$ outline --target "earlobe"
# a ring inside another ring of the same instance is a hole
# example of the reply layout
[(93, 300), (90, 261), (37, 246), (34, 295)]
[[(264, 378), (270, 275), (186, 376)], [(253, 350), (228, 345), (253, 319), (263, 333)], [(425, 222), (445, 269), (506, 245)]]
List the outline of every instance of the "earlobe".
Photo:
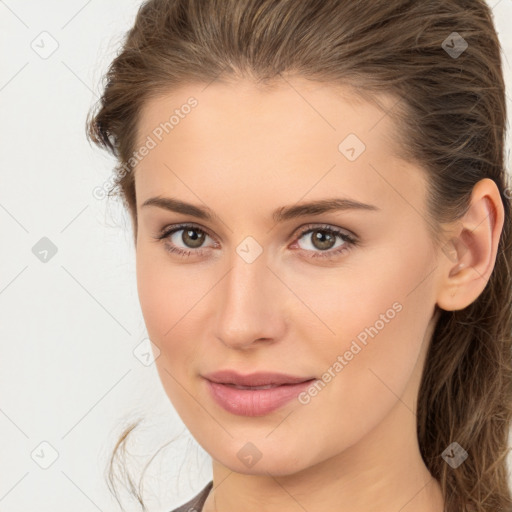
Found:
[(485, 288), (495, 264), (500, 236), (502, 231), (504, 219), (504, 210), (499, 191), (493, 180), (486, 178), (477, 183), (473, 189), (470, 207), (464, 216), (456, 222), (456, 227), (452, 230), (450, 239), (440, 254), (440, 264), (442, 268), (442, 280), (437, 299), (437, 305), (442, 309), (450, 311), (463, 309), (475, 301)]

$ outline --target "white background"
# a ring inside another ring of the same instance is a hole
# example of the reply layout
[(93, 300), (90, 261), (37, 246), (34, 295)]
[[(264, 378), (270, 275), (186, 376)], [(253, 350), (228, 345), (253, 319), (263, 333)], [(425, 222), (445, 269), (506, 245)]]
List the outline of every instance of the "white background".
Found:
[[(92, 0), (44, 1), (0, 0), (0, 219), (2, 248), (0, 252), (0, 438), (0, 511), (5, 512), (24, 512), (28, 510), (89, 512), (119, 510), (105, 485), (105, 464), (124, 423), (141, 416), (144, 428), (138, 431), (129, 462), (136, 477), (146, 460), (161, 446), (179, 434), (180, 438), (161, 452), (147, 472), (144, 496), (152, 511), (168, 511), (195, 495), (211, 477), (210, 459), (189, 435), (161, 387), (154, 365), (145, 366), (132, 353), (146, 336), (136, 290), (134, 254), (128, 217), (114, 201), (98, 200), (91, 192), (110, 178), (114, 158), (89, 145), (85, 138), (85, 116), (101, 91), (100, 79), (117, 50), (124, 32), (132, 25), (140, 0)], [(509, 108), (512, 112), (512, 32), (506, 22), (512, 20), (512, 0), (491, 1), (503, 50)], [(58, 48), (47, 60), (40, 57), (30, 45), (45, 30), (58, 42)], [(46, 264), (38, 260), (31, 249), (42, 237), (50, 238), (58, 252)], [(51, 463), (53, 449), (59, 457), (45, 470), (39, 464)], [(135, 504), (126, 510), (141, 510)]]

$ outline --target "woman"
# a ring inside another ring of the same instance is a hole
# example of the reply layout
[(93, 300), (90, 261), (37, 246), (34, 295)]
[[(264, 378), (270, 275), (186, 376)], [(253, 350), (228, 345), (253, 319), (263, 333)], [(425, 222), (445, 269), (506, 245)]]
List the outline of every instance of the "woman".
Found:
[[(231, 512), (272, 511), (431, 512), (512, 510), (506, 467), (511, 411), (511, 194), (504, 167), (505, 95), (498, 40), (489, 6), (482, 0), (448, 0), (150, 0), (145, 2), (108, 72), (105, 90), (95, 112), (88, 119), (88, 137), (118, 157), (114, 190), (120, 194), (133, 221), (139, 299), (164, 391), (195, 439), (212, 457), (213, 480), (193, 499), (175, 511)], [(127, 429), (116, 447), (113, 457), (131, 430)]]

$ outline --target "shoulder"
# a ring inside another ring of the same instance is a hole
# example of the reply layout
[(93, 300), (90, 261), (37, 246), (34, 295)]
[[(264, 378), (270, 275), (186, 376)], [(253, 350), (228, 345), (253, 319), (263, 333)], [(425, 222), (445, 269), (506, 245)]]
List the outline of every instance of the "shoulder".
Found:
[(179, 507), (170, 512), (201, 512), (202, 509), (208, 495), (213, 485), (213, 481), (210, 481), (198, 494), (186, 503)]

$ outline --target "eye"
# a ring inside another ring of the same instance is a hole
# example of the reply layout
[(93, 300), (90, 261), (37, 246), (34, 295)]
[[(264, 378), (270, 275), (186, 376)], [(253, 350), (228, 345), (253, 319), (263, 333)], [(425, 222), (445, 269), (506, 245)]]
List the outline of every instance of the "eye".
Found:
[[(156, 241), (165, 240), (165, 248), (168, 252), (177, 254), (184, 257), (189, 257), (193, 255), (198, 256), (202, 255), (206, 250), (200, 247), (208, 235), (205, 231), (191, 224), (186, 224), (173, 227), (172, 229), (165, 229), (156, 237)], [(175, 244), (179, 241), (185, 244), (185, 249), (181, 248)], [(181, 236), (175, 236), (178, 232), (182, 232)], [(190, 248), (193, 250), (184, 250)]]
[[(327, 225), (308, 225), (297, 235), (299, 240), (309, 234), (313, 235), (310, 239), (311, 241), (309, 245), (313, 249), (307, 248), (299, 248), (300, 252), (313, 253), (306, 257), (317, 258), (324, 258), (329, 259), (338, 256), (357, 244), (356, 237), (341, 230)], [(186, 258), (193, 256), (201, 256), (208, 250), (201, 247), (207, 237), (211, 238), (206, 231), (191, 224), (185, 224), (163, 229), (160, 235), (154, 238), (158, 241), (165, 240), (165, 248), (168, 252), (177, 254), (178, 256)], [(337, 238), (341, 239), (342, 243), (332, 250)], [(183, 248), (178, 245), (179, 243), (184, 244)], [(175, 236), (180, 232), (182, 232), (181, 236)]]
[[(352, 235), (333, 227), (325, 225), (319, 226), (308, 226), (301, 231), (298, 236), (299, 240), (307, 235), (314, 235), (309, 237), (310, 243), (306, 244), (314, 250), (308, 248), (300, 250), (314, 253), (307, 257), (318, 258), (331, 258), (336, 257), (345, 252), (357, 244), (357, 239)], [(336, 238), (341, 239), (342, 244), (335, 246)], [(337, 247), (333, 251), (333, 247)], [(314, 249), (319, 249), (317, 252)]]

